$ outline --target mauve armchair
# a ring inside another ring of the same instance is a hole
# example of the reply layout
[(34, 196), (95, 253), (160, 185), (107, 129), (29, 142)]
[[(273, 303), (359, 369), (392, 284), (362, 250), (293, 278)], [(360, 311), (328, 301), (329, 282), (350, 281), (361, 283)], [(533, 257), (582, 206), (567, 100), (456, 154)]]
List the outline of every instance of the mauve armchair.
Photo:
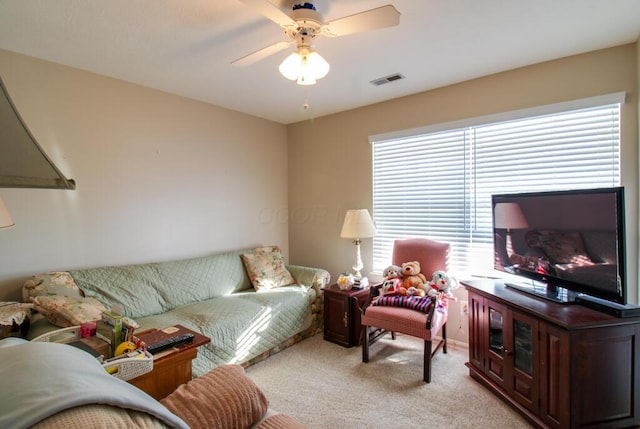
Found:
[[(431, 381), (431, 357), (442, 347), (443, 353), (447, 353), (446, 336), (447, 308), (446, 300), (431, 304), (427, 312), (420, 311), (407, 308), (378, 305), (370, 305), (380, 292), (381, 285), (376, 285), (371, 287), (369, 299), (363, 310), (361, 319), (362, 331), (362, 362), (369, 362), (369, 347), (387, 333), (391, 332), (393, 340), (396, 332), (424, 339), (424, 359), (423, 380), (428, 383)], [(395, 240), (392, 259), (392, 265), (398, 265), (410, 261), (419, 261), (422, 271), (429, 281), (434, 271), (440, 270), (447, 271), (450, 249), (450, 244), (423, 238)], [(441, 332), (440, 339), (436, 336)]]

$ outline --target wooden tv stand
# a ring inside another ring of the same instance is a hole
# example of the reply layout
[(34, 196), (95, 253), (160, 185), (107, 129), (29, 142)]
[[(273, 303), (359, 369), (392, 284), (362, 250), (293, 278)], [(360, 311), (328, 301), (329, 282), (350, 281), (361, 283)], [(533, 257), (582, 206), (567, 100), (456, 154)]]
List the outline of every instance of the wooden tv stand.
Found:
[(469, 293), (469, 361), (467, 365), (471, 376), (513, 407), (535, 426), (542, 428), (619, 428), (636, 427), (640, 425), (640, 350), (640, 318), (618, 318), (575, 304), (560, 304), (531, 296), (506, 287), (500, 280), (481, 279), (461, 282)]

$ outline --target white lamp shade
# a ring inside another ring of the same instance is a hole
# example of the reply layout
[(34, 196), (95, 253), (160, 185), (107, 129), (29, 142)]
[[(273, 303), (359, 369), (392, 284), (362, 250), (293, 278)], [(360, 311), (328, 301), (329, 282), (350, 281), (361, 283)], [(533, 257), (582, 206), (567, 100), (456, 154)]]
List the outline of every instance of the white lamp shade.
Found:
[(371, 217), (367, 209), (353, 209), (347, 211), (340, 236), (343, 238), (354, 238), (356, 239), (373, 237), (377, 233)]
[(0, 201), (0, 229), (14, 226), (15, 224), (4, 203), (3, 202), (1, 198)]
[(316, 52), (306, 47), (301, 47), (295, 52), (291, 54), (280, 64), (279, 69), (280, 73), (286, 78), (290, 80), (296, 80), (299, 85), (310, 85), (315, 84), (317, 79), (323, 78), (329, 71), (330, 67), (326, 60)]
[(494, 220), (496, 228), (507, 229), (520, 229), (529, 227), (527, 221), (518, 203), (499, 203), (495, 205), (494, 212)]
[(297, 52), (293, 52), (280, 64), (279, 69), (280, 73), (286, 78), (290, 80), (296, 80), (300, 74), (301, 64), (301, 55)]

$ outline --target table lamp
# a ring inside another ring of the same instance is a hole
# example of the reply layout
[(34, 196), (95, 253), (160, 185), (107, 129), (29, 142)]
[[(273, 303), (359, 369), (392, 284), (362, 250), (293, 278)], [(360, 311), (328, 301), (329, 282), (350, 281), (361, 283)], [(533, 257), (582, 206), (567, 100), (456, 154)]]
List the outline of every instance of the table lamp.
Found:
[(353, 268), (356, 278), (361, 278), (361, 271), (363, 267), (363, 263), (361, 257), (360, 244), (362, 238), (368, 238), (372, 237), (377, 233), (371, 217), (367, 209), (352, 209), (347, 211), (340, 236), (342, 238), (354, 238), (353, 242), (356, 246), (356, 261), (352, 268)]

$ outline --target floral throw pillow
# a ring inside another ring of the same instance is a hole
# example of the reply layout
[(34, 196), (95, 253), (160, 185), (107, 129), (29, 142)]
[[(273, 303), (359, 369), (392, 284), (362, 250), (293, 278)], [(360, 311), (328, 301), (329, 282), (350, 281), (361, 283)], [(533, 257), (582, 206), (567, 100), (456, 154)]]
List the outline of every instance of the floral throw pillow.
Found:
[(63, 272), (54, 272), (44, 273), (32, 276), (32, 278), (27, 280), (23, 285), (22, 293), (24, 302), (29, 302), (32, 297), (48, 295), (58, 295), (80, 298), (84, 296), (68, 271)]
[(42, 314), (53, 324), (60, 327), (65, 327), (76, 326), (85, 323), (100, 320), (102, 312), (107, 311), (106, 307), (94, 298), (76, 298), (57, 295), (41, 296), (31, 298), (35, 309)]
[(288, 285), (295, 284), (295, 280), (291, 274), (286, 268), (284, 259), (279, 247), (275, 246), (256, 248), (253, 253), (240, 255), (244, 264), (251, 281), (256, 291), (262, 291)]

